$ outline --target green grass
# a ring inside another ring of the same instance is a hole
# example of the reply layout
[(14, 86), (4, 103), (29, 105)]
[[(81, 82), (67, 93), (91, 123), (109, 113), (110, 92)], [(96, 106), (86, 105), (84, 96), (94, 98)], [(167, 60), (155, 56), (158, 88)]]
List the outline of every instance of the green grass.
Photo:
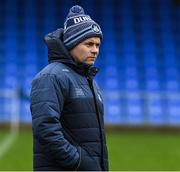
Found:
[[(180, 170), (180, 135), (176, 134), (148, 133), (144, 132), (138, 133), (137, 132), (131, 133), (127, 133), (107, 133), (107, 141), (109, 153), (110, 170), (127, 170), (131, 171), (138, 170), (163, 170), (161, 171), (168, 170)], [(32, 170), (32, 136), (30, 131), (22, 131), (19, 135), (9, 150), (3, 157), (0, 161), (0, 170)], [(5, 133), (0, 134), (0, 142), (5, 135)]]
[(107, 139), (109, 150), (110, 170), (128, 170), (132, 171), (137, 170), (146, 170), (144, 171), (153, 170), (180, 170), (180, 151), (179, 147), (180, 143), (180, 135), (176, 134), (148, 133), (142, 132), (144, 133), (133, 133), (109, 134)]
[(11, 147), (7, 153), (0, 159), (0, 170), (4, 171), (7, 170), (11, 171), (12, 170), (19, 170), (17, 171), (24, 170), (32, 170), (32, 148), (33, 150), (32, 143), (32, 138), (30, 130), (25, 132), (21, 132), (13, 143)]
[(4, 139), (4, 137), (8, 134), (5, 132), (0, 132), (0, 141)]

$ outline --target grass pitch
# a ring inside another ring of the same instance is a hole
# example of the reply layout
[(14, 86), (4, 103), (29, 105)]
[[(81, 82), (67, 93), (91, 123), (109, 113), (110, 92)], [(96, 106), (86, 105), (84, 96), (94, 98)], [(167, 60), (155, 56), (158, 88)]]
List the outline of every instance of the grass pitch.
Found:
[(155, 133), (148, 133), (142, 132), (140, 133), (132, 133), (108, 134), (108, 140), (110, 167), (111, 170), (115, 170), (144, 171), (159, 170), (163, 171), (167, 170), (169, 171), (176, 170), (180, 170), (180, 151), (179, 147), (180, 143), (180, 135), (178, 134)]
[[(175, 170), (180, 170), (180, 147), (179, 149), (180, 141), (180, 135), (178, 134), (157, 133), (153, 132), (149, 133), (143, 132), (126, 132), (122, 133), (107, 133), (107, 141), (109, 153), (110, 170), (127, 170), (131, 171), (140, 170), (159, 170), (163, 171), (168, 170), (170, 171)], [(0, 170), (19, 170), (17, 171), (24, 170), (32, 170), (32, 148), (33, 150), (32, 141), (32, 133), (29, 131), (21, 131), (19, 135), (14, 142), (10, 148), (6, 153), (0, 160)], [(4, 132), (0, 134), (0, 144), (3, 139), (8, 133)]]

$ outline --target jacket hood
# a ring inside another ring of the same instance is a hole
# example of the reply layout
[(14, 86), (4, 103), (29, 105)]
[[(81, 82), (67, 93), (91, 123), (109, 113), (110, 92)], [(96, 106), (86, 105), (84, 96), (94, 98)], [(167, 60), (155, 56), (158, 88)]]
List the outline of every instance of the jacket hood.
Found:
[(77, 64), (74, 60), (72, 56), (71, 56), (69, 52), (66, 48), (62, 40), (63, 35), (63, 31), (65, 31), (61, 28), (53, 32), (48, 34), (44, 37), (44, 40), (48, 48), (48, 62), (51, 63), (55, 61), (63, 63), (75, 70), (77, 72), (86, 76), (90, 78), (94, 77), (99, 70), (99, 68), (91, 66), (92, 65), (84, 64)]
[(75, 64), (74, 60), (73, 59), (64, 45), (62, 41), (63, 31), (63, 29), (61, 28), (53, 32), (48, 34), (44, 37), (45, 42), (48, 48), (48, 62), (51, 63), (53, 61), (57, 60), (63, 62)]

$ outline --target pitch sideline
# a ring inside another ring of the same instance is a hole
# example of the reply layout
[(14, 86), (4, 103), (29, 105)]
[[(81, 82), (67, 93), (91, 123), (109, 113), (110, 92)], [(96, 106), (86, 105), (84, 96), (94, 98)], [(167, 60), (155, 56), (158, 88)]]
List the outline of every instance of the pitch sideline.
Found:
[(3, 96), (10, 99), (11, 102), (9, 107), (10, 111), (10, 130), (6, 137), (0, 142), (0, 159), (4, 156), (11, 147), (12, 145), (15, 141), (16, 140), (19, 133), (19, 106), (20, 108), (19, 100), (19, 96), (17, 91), (15, 90), (6, 89), (4, 90), (0, 90), (0, 96)]
[(18, 134), (16, 133), (10, 133), (10, 135), (6, 137), (5, 138), (0, 144), (0, 159), (4, 156), (7, 151), (9, 150), (16, 139)]

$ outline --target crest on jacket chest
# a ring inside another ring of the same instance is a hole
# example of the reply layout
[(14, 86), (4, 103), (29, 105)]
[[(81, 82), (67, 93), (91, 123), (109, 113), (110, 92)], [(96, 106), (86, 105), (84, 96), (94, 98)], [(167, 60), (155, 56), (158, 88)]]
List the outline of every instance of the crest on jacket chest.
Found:
[(87, 85), (80, 85), (76, 84), (74, 85), (75, 84), (71, 85), (69, 98), (74, 98), (72, 99), (77, 98), (82, 98), (89, 97), (89, 92), (87, 92)]
[(77, 97), (82, 97), (83, 96), (84, 98), (85, 95), (82, 88), (75, 88), (75, 93)]

